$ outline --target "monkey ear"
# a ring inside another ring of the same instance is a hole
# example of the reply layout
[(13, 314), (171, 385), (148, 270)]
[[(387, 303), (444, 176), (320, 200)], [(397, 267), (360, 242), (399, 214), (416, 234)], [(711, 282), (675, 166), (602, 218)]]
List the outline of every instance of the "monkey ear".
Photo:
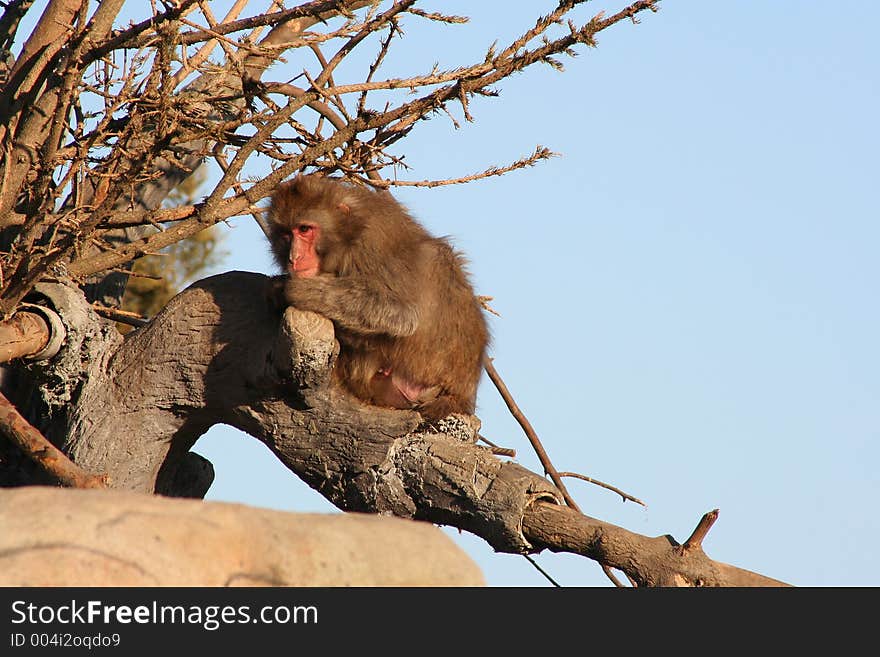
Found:
[(339, 210), (346, 214), (348, 214), (352, 211), (349, 205), (345, 203), (340, 202), (337, 207)]

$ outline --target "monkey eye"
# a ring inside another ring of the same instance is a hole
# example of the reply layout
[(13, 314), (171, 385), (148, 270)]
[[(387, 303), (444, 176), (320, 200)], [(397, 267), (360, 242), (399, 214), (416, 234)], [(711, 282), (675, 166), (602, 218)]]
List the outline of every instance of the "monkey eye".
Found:
[(314, 226), (307, 224), (299, 224), (295, 229), (298, 234), (305, 236), (311, 234), (314, 230)]

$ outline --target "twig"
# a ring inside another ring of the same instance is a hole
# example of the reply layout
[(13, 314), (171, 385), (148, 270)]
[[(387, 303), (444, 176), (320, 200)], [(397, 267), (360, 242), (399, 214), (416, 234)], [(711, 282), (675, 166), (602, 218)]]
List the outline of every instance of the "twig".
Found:
[[(400, 32), (397, 22), (393, 20), (389, 24), (389, 31), (388, 36), (380, 41), (380, 47), (376, 57), (370, 66), (365, 82), (371, 82), (375, 74), (378, 70), (387, 55), (392, 40), (395, 34)], [(366, 109), (366, 100), (368, 93), (367, 91), (362, 91), (357, 103), (357, 115), (363, 115)]]
[[(201, 46), (199, 51), (182, 63), (181, 67), (175, 74), (170, 84), (174, 87), (178, 86), (189, 74), (203, 64), (211, 54), (222, 37), (215, 39), (211, 39)], [(222, 23), (228, 23), (236, 19), (247, 4), (247, 0), (238, 0), (223, 18)], [(218, 26), (208, 4), (202, 0), (199, 5), (205, 18), (213, 30)], [(184, 23), (192, 25), (188, 20)], [(184, 52), (187, 50), (184, 45)]]
[(645, 503), (639, 499), (626, 493), (619, 489), (611, 485), (590, 477), (574, 472), (559, 472), (560, 477), (570, 477), (579, 479), (607, 489), (621, 496), (624, 501), (628, 500), (647, 507)]
[(479, 440), (489, 445), (493, 454), (501, 456), (507, 456), (512, 458), (516, 458), (516, 451), (511, 448), (500, 447), (486, 438), (482, 434), (477, 434)]
[[(617, 588), (625, 588), (624, 584), (617, 578), (610, 567), (603, 563), (599, 563), (604, 573)], [(628, 579), (633, 586), (637, 586), (634, 580), (628, 576)]]
[(425, 18), (429, 20), (452, 24), (463, 24), (469, 22), (469, 17), (453, 15), (445, 15), (433, 12), (429, 12), (413, 7), (412, 7), (407, 10), (408, 13)]
[[(262, 215), (256, 206), (251, 206), (251, 215), (266, 237), (271, 240), (271, 233), (268, 222)], [(225, 157), (219, 144), (214, 149), (213, 157), (224, 173), (228, 170), (229, 166), (228, 162)], [(237, 194), (244, 196), (245, 191), (240, 182), (234, 182), (232, 186)]]
[(107, 483), (104, 477), (93, 475), (83, 470), (69, 459), (65, 454), (52, 444), (22, 416), (10, 401), (0, 392), (0, 431), (27, 456), (46, 473), (64, 486), (79, 488), (105, 488)]
[(97, 314), (107, 319), (137, 327), (141, 327), (149, 323), (149, 319), (137, 313), (114, 308), (107, 307), (93, 302), (92, 307)]
[(580, 513), (580, 509), (569, 494), (559, 474), (550, 460), (531, 424), (519, 408), (494, 366), (490, 357), (485, 357), (484, 362), (484, 368), (513, 416), (521, 426), (535, 451), (545, 471), (559, 490), (568, 506)]
[[(218, 25), (213, 32), (223, 35), (292, 20), (297, 18), (317, 15), (338, 9), (338, 0), (317, 0), (286, 10), (263, 14)], [(87, 61), (93, 61), (119, 48), (135, 48), (145, 46), (152, 37), (152, 28), (161, 22), (175, 19), (181, 15), (181, 8), (175, 7), (162, 14), (150, 18), (116, 33), (109, 39), (92, 50)], [(209, 40), (216, 37), (199, 30), (182, 33), (179, 37), (179, 44), (188, 45)], [(354, 6), (364, 6), (367, 2), (357, 2)]]
[(538, 146), (532, 154), (503, 167), (491, 167), (481, 172), (456, 178), (437, 180), (407, 181), (398, 180), (387, 181), (382, 185), (376, 186), (393, 187), (425, 187), (429, 188), (467, 183), (495, 176), (500, 176), (512, 171), (532, 166), (543, 160), (559, 156), (545, 147)]
[[(562, 494), (567, 505), (580, 514), (580, 509), (567, 490), (560, 475), (552, 464), (537, 435), (528, 420), (519, 408), (494, 366), (490, 358), (486, 357), (484, 361), (484, 368), (498, 390), (513, 416), (523, 429), (534, 449), (545, 471)], [(605, 574), (616, 587), (623, 587), (623, 584), (615, 576), (607, 564), (600, 562), (600, 566)]]
[(528, 555), (523, 555), (529, 563), (549, 581), (553, 586), (561, 588), (561, 585), (548, 574), (533, 558)]
[[(319, 101), (308, 102), (309, 107), (329, 120), (332, 125), (337, 129), (341, 129), (345, 127), (346, 123), (345, 119), (341, 117), (327, 104)], [(306, 95), (307, 91), (294, 85), (287, 83), (267, 83), (263, 85), (267, 92), (283, 94), (294, 98), (298, 98)]]

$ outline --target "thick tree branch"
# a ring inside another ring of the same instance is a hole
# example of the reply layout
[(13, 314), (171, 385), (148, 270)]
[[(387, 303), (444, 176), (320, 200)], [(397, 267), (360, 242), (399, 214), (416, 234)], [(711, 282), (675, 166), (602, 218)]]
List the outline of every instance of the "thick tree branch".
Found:
[(12, 360), (37, 353), (45, 347), (48, 342), (50, 334), (49, 327), (45, 321), (39, 314), (28, 312), (17, 312), (10, 320), (0, 321), (0, 363), (5, 363)]
[(624, 572), (640, 586), (789, 586), (780, 581), (726, 564), (710, 560), (699, 546), (683, 551), (671, 536), (647, 537), (580, 514), (573, 510), (562, 506), (537, 502), (529, 507), (523, 521), (523, 533), (535, 544), (555, 552), (569, 552), (586, 556)]
[[(57, 400), (53, 413), (68, 413), (64, 450), (81, 467), (93, 473), (105, 473), (110, 487), (178, 495), (204, 490), (205, 477), (181, 491), (181, 482), (190, 481), (199, 459), (188, 450), (211, 425), (225, 422), (263, 441), (287, 467), (341, 509), (411, 517), (465, 529), (487, 540), (498, 552), (525, 553), (547, 549), (577, 553), (619, 569), (641, 585), (769, 585), (775, 581), (710, 560), (696, 543), (685, 551), (668, 537), (647, 538), (561, 507), (561, 495), (546, 479), (475, 444), (479, 421), (459, 415), (429, 426), (414, 412), (381, 409), (364, 405), (329, 383), (337, 346), (329, 320), (290, 308), (283, 311), (265, 301), (271, 280), (259, 274), (232, 272), (200, 281), (176, 297), (147, 325), (131, 333), (122, 343), (99, 330), (104, 321), (94, 316), (79, 291), (64, 285), (41, 285), (40, 290), (68, 322), (79, 322), (72, 348), (64, 350), (55, 369), (80, 367), (86, 375), (69, 385), (61, 376), (43, 382), (47, 398)], [(89, 341), (94, 340), (99, 357), (90, 358)]]

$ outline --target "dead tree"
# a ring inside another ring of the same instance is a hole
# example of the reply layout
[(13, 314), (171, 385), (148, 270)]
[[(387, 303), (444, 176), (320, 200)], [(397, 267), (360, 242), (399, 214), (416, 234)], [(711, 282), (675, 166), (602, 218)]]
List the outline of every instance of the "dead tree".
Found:
[[(331, 385), (329, 375), (338, 349), (329, 320), (289, 308), (281, 315), (264, 301), (268, 277), (231, 271), (193, 284), (139, 329), (123, 337), (114, 326), (130, 263), (235, 215), (251, 214), (261, 222), (260, 205), (280, 181), (299, 171), (332, 172), (373, 187), (390, 187), (386, 170), (404, 165), (395, 148), (426, 117), (440, 112), (470, 121), (469, 102), (475, 96), (494, 96), (493, 87), (535, 63), (562, 69), (557, 58), (593, 44), (598, 32), (655, 7), (655, 0), (639, 0), (610, 16), (598, 15), (581, 25), (567, 20), (580, 0), (565, 0), (509, 44), (490, 47), (481, 61), (405, 79), (381, 77), (382, 66), (400, 36), (402, 21), (465, 22), (464, 18), (425, 12), (414, 1), (316, 0), (285, 10), (270, 2), (242, 18), (252, 1), (239, 0), (219, 19), (204, 0), (167, 0), (155, 13), (121, 27), (124, 0), (51, 0), (16, 60), (10, 50), (31, 0), (10, 0), (1, 19), (0, 102), (0, 362), (4, 362), (0, 408), (0, 486), (40, 483), (119, 488), (175, 496), (203, 497), (212, 480), (212, 465), (189, 449), (213, 424), (227, 423), (264, 442), (285, 465), (340, 509), (392, 514), (468, 529), (502, 552), (571, 551), (622, 571), (637, 585), (772, 585), (780, 582), (710, 560), (699, 546), (714, 517), (708, 513), (688, 541), (643, 537), (566, 508), (564, 489), (477, 444), (478, 419), (454, 416), (436, 425), (425, 424), (417, 413), (370, 408)], [(223, 174), (201, 203), (179, 207), (162, 205), (171, 190), (208, 159), (218, 164)], [(465, 182), (532, 165), (553, 154), (540, 146), (516, 163), (448, 179), (407, 183), (428, 186)], [(293, 53), (308, 53), (310, 63), (293, 82), (264, 80), (268, 65)], [(365, 64), (362, 80), (338, 83), (339, 64), (356, 57)]]

